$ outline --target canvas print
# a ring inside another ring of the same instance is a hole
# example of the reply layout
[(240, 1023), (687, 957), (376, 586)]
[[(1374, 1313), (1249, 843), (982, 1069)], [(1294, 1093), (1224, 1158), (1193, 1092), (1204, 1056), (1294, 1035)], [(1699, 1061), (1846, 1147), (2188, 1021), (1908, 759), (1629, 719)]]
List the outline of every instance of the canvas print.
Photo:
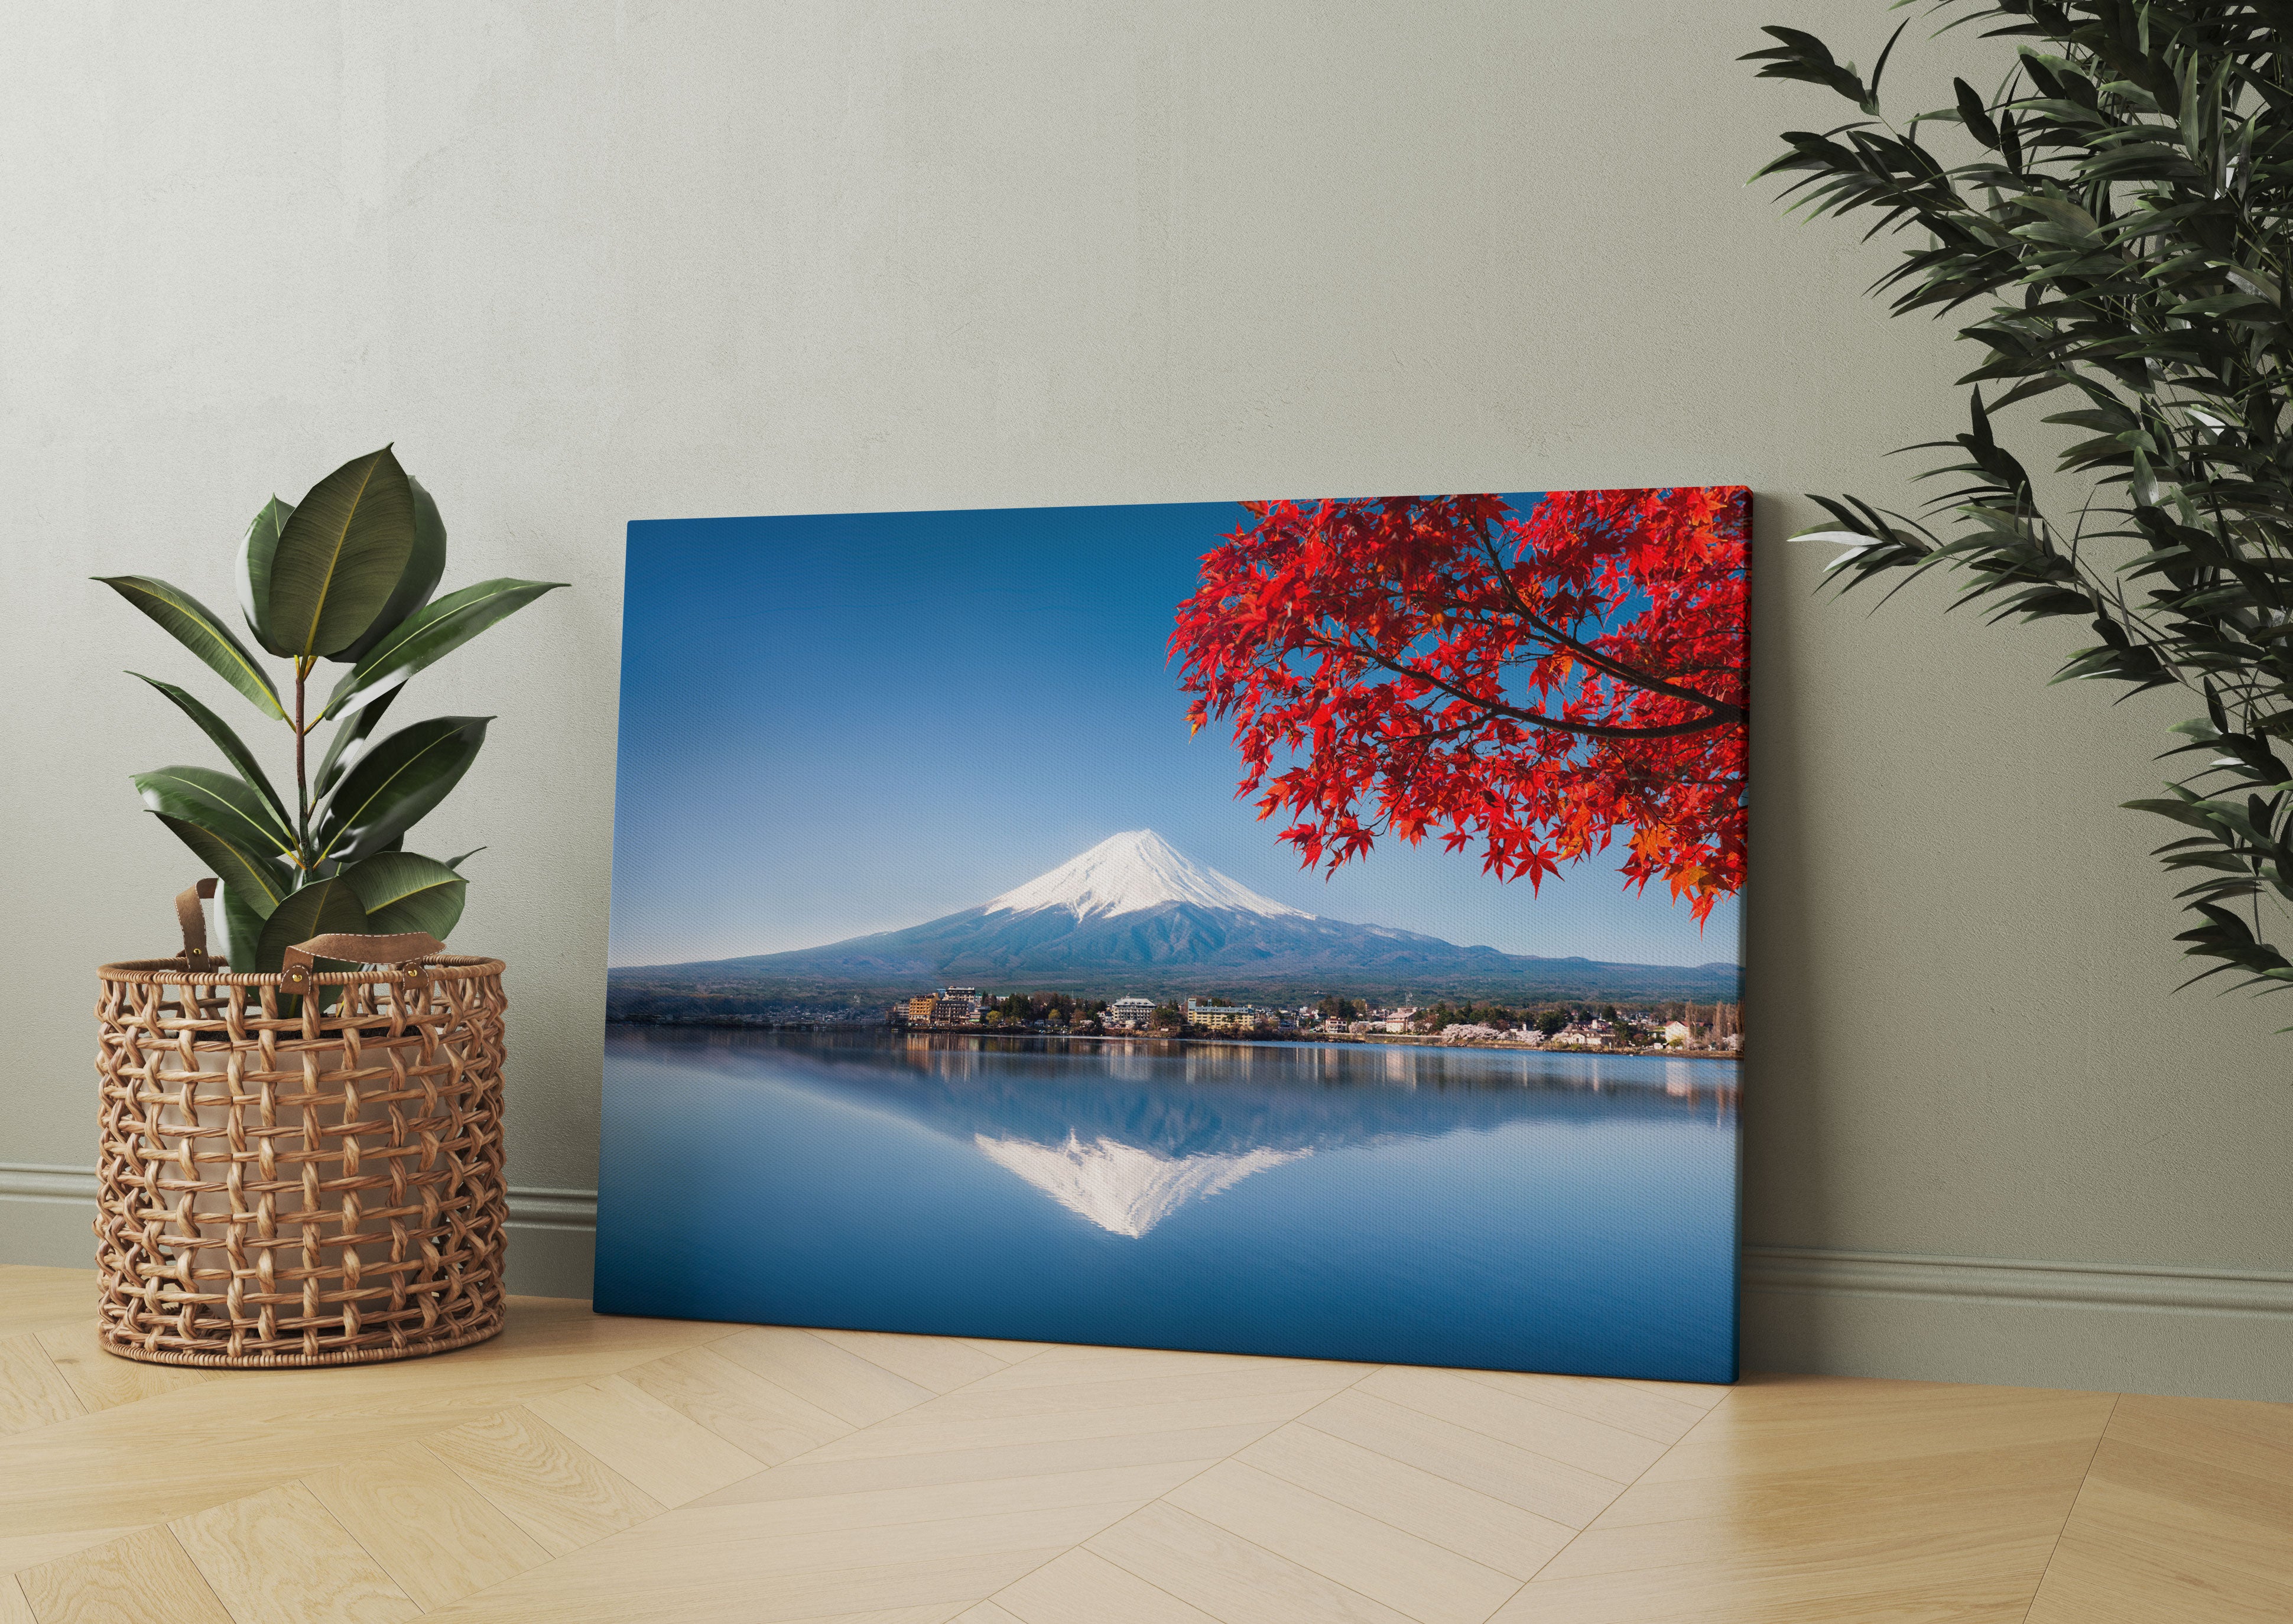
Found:
[(1700, 1381), (1733, 1380), (1745, 819), (1748, 491), (1675, 488), (643, 522), (628, 527), (596, 1295), (601, 1311), (815, 1327)]

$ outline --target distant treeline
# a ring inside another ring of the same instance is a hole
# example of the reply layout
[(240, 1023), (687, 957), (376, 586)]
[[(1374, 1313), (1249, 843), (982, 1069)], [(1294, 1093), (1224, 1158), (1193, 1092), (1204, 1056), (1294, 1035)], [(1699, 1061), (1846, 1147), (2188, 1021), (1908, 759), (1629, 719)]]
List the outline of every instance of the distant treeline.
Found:
[[(871, 995), (841, 988), (695, 987), (651, 982), (617, 972), (610, 987), (608, 1019), (633, 1024), (751, 1026), (774, 1023), (827, 1024), (888, 1022), (894, 1006), (912, 995), (910, 989), (888, 988)], [(1483, 1025), (1498, 1028), (1532, 1027), (1549, 1035), (1600, 1019), (1633, 1033), (1657, 1033), (1673, 1019), (1700, 1026), (1712, 1020), (1713, 1003), (1689, 1000), (1633, 1001), (1520, 998), (1504, 1002), (1442, 999), (1428, 1003), (1398, 988), (1390, 994), (1326, 995), (1282, 1004), (1289, 1011), (1310, 1007), (1325, 1021), (1348, 1022), (1400, 1008), (1414, 1008), (1413, 1026), (1437, 1030), (1454, 1025)], [(985, 991), (984, 1011), (988, 1024), (1086, 1027), (1099, 1021), (1112, 1001), (1059, 991)], [(1155, 1025), (1176, 1028), (1186, 1024), (1180, 998), (1158, 997)], [(1265, 996), (1197, 995), (1201, 1003), (1213, 1006), (1270, 1003)]]

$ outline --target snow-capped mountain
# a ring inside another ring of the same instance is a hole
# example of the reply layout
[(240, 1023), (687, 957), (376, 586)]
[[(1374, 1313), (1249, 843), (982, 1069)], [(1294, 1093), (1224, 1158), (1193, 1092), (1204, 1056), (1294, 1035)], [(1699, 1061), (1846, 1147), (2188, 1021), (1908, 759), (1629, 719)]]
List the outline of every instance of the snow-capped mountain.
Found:
[(1330, 993), (1530, 999), (1568, 997), (1732, 999), (1739, 995), (1735, 965), (1646, 966), (1513, 955), (1390, 927), (1328, 919), (1268, 897), (1179, 852), (1151, 830), (1115, 834), (1036, 878), (971, 908), (911, 927), (799, 950), (700, 963), (617, 969), (611, 974), (610, 1019), (680, 1019), (871, 1003), (952, 984), (1110, 997), (1134, 991), (1159, 997), (1205, 992), (1289, 998)]
[(987, 902), (982, 911), (988, 914), (1063, 909), (1079, 920), (1146, 911), (1168, 904), (1184, 904), (1275, 918), (1312, 919), (1316, 916), (1264, 897), (1217, 871), (1192, 862), (1150, 829), (1114, 835), (1058, 867)]
[(1238, 1153), (1175, 1157), (1102, 1136), (1085, 1142), (1071, 1131), (1062, 1145), (1046, 1145), (1024, 1139), (976, 1134), (974, 1143), (984, 1155), (1043, 1191), (1066, 1208), (1110, 1233), (1138, 1239), (1187, 1201), (1216, 1195), (1252, 1174), (1310, 1155), (1310, 1149), (1283, 1150), (1259, 1148)]

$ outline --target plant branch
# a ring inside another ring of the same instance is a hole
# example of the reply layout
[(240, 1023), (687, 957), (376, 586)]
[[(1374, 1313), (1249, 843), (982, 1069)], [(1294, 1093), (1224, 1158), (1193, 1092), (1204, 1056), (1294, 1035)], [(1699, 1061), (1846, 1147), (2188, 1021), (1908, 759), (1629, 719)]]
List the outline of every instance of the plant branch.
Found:
[(305, 719), (306, 685), (312, 661), (299, 655), (295, 658), (294, 721), (297, 798), (296, 865), (308, 870), (310, 800), (306, 768), (306, 749), (309, 727)]
[[(2071, 655), (2059, 677), (2112, 680), (2137, 692), (2175, 683), (2203, 699), (2207, 714), (2177, 728), (2206, 765), (2167, 785), (2171, 798), (2127, 803), (2197, 832), (2156, 852), (2169, 872), (2198, 867), (2213, 876), (2181, 894), (2200, 922), (2179, 936), (2189, 954), (2265, 991), (2293, 987), (2293, 960), (2262, 938), (2261, 890), (2293, 897), (2293, 785), (2278, 750), (2293, 733), (2293, 304), (2282, 248), (2293, 222), (2293, 79), (2279, 40), (2286, 17), (2281, 0), (2212, 0), (2201, 6), (2119, 0), (1941, 0), (2013, 44), (2018, 63), (1989, 98), (1955, 80), (1956, 106), (1892, 122), (1881, 112), (1876, 69), (1868, 85), (1811, 34), (1770, 28), (1776, 46), (1751, 54), (1762, 76), (1824, 86), (1855, 105), (1861, 119), (1819, 134), (1796, 130), (1761, 175), (1790, 176), (1784, 196), (1810, 216), (1874, 213), (1870, 236), (1908, 231), (1920, 238), (1874, 286), (1895, 314), (1953, 313), (1987, 298), (1997, 301), (1958, 334), (1981, 347), (1967, 433), (1916, 450), (1958, 447), (1966, 458), (1927, 476), (1972, 476), (1927, 510), (1958, 521), (1950, 539), (1852, 499), (1817, 499), (1838, 523), (1819, 533), (1850, 545), (1831, 572), (1845, 587), (1943, 566), (1972, 578), (1952, 607), (1988, 599), (2002, 619), (2077, 618), (2103, 640)], [(2062, 389), (2084, 402), (2046, 420), (2086, 432), (2058, 466), (2093, 483), (2064, 555), (2019, 462), (1993, 438), (1989, 411)], [(1975, 149), (1968, 161), (1947, 165), (1918, 140), (1928, 124), (1959, 125)], [(2096, 560), (2090, 540), (2134, 543), (2130, 556)], [(2124, 524), (2088, 532), (2103, 494)]]

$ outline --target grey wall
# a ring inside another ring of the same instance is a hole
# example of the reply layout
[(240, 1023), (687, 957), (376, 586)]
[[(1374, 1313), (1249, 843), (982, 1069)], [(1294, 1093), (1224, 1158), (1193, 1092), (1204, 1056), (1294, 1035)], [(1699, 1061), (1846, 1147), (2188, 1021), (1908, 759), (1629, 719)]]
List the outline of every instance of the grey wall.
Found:
[[(525, 1287), (579, 1293), (594, 1169), (622, 525), (630, 517), (1740, 480), (1758, 491), (1753, 1061), (1746, 1110), (1747, 1358), (1755, 1366), (2293, 1397), (2293, 1110), (2282, 1012), (2173, 987), (2171, 889), (2143, 856), (2164, 832), (2113, 808), (2154, 782), (2148, 758), (2176, 707), (2044, 686), (2060, 645), (1939, 616), (1934, 589), (1875, 613), (1812, 596), (1819, 555), (1782, 539), (1814, 517), (1803, 489), (1901, 494), (1885, 450), (1956, 426), (1945, 330), (1884, 320), (1858, 290), (1883, 262), (1841, 228), (1787, 224), (1749, 175), (1785, 125), (1835, 121), (1837, 104), (1735, 66), (1762, 20), (1820, 27), (1868, 61), (1890, 19), (1874, 4), (515, 4), (17, 7), (0, 113), (0, 484), (8, 586), (0, 981), (0, 1257), (83, 1263), (92, 1148), (91, 968), (166, 947), (187, 857), (140, 812), (124, 775), (186, 753), (185, 726), (120, 670), (183, 675), (188, 658), (86, 577), (134, 568), (225, 598), (228, 549), (254, 507), (388, 439), (441, 499), (460, 581), (507, 572), (574, 583), (421, 681), (426, 703), (499, 713), (485, 759), (432, 825), (441, 849), (490, 842), (458, 940), (513, 965), (512, 1162)], [(1973, 41), (1915, 50), (1892, 71), (1911, 91), (1982, 52)]]

